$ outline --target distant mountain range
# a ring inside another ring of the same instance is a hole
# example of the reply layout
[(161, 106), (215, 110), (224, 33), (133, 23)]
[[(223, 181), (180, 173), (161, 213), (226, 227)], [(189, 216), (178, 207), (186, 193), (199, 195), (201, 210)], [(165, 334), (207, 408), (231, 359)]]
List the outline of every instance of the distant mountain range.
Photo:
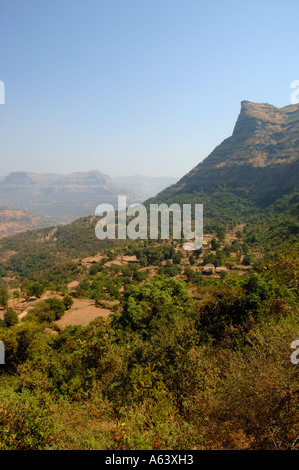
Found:
[[(117, 196), (126, 194), (128, 204), (136, 202), (159, 203), (181, 203), (200, 202), (204, 203), (204, 214), (206, 218), (230, 221), (236, 221), (240, 214), (244, 219), (249, 214), (257, 214), (260, 209), (271, 205), (284, 196), (291, 198), (294, 191), (299, 188), (299, 104), (279, 108), (265, 103), (258, 104), (243, 100), (239, 115), (232, 134), (213, 150), (211, 154), (179, 180), (169, 177), (159, 178), (135, 175), (128, 177), (111, 177), (95, 170), (84, 173), (72, 173), (68, 175), (62, 175), (50, 173), (41, 174), (26, 172), (14, 172), (5, 177), (0, 178), (0, 205), (16, 210), (28, 211), (34, 214), (29, 222), (28, 214), (24, 216), (29, 226), (40, 223), (41, 228), (51, 221), (54, 224), (70, 222), (78, 218), (93, 215), (98, 204), (109, 203), (117, 208)], [(8, 211), (4, 215), (8, 229), (13, 226), (8, 223)], [(12, 213), (12, 219), (16, 218), (16, 214)], [(19, 214), (19, 221), (23, 217)]]
[(212, 153), (175, 184), (158, 195), (159, 201), (166, 200), (178, 200), (184, 196), (200, 192), (210, 195), (221, 188), (225, 188), (259, 205), (269, 205), (279, 197), (290, 192), (299, 187), (299, 104), (292, 105), (280, 108), (264, 103), (258, 104), (243, 100), (241, 104), (241, 110), (232, 135), (215, 148)]
[(42, 217), (49, 217), (58, 222), (68, 222), (80, 217), (94, 214), (97, 204), (108, 203), (117, 208), (117, 196), (126, 194), (128, 203), (141, 202), (157, 193), (177, 179), (173, 178), (161, 178), (138, 176), (113, 178), (98, 171), (94, 170), (88, 172), (72, 173), (68, 175), (63, 175), (51, 173), (14, 172), (0, 179), (0, 204), (13, 209), (29, 211), (33, 214)]

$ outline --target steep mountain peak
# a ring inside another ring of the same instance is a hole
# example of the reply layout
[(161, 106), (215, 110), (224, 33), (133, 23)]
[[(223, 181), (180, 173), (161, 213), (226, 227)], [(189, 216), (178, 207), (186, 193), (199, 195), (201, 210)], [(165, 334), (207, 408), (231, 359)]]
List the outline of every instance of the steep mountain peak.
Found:
[(240, 113), (231, 136), (225, 140), (213, 150), (211, 154), (194, 168), (176, 184), (172, 188), (173, 192), (188, 193), (196, 191), (212, 191), (214, 187), (226, 186), (245, 194), (253, 199), (264, 199), (276, 197), (298, 186), (299, 166), (299, 104), (278, 108), (267, 103), (254, 103), (242, 100)]
[(257, 103), (246, 100), (241, 101), (241, 113), (245, 113), (253, 116), (254, 117), (267, 120), (277, 113), (279, 113), (282, 108), (278, 108), (268, 103)]
[[(276, 107), (267, 103), (254, 103), (247, 101), (241, 101), (241, 110), (232, 135), (238, 137), (239, 132), (242, 136), (248, 135), (245, 137), (257, 138), (261, 137), (271, 139), (275, 133), (282, 131), (282, 127), (288, 123), (289, 115), (289, 107), (279, 108)], [(293, 111), (299, 111), (299, 106), (295, 107), (290, 109)]]

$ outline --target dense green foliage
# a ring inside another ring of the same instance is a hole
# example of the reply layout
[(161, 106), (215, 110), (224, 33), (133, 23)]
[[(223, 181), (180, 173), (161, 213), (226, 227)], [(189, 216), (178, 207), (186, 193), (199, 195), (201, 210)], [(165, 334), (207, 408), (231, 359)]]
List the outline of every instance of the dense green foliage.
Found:
[[(22, 322), (15, 323), (10, 310), (0, 331), (0, 339), (6, 346), (6, 363), (1, 368), (0, 445), (2, 449), (281, 449), (296, 448), (298, 429), (298, 379), (295, 365), (290, 362), (290, 345), (299, 333), (297, 302), (298, 298), (298, 243), (282, 247), (243, 276), (209, 279), (188, 267), (185, 280), (164, 273), (140, 280), (135, 276), (141, 267), (93, 265), (78, 286), (83, 297), (102, 298), (109, 284), (124, 288), (119, 307), (109, 318), (98, 318), (85, 327), (70, 326), (51, 335), (46, 327), (61, 317), (72, 304), (72, 297), (68, 295), (61, 299), (51, 297), (37, 302)], [(195, 266), (198, 254), (193, 254)], [(124, 277), (127, 282), (115, 281)]]
[(0, 306), (5, 307), (7, 306), (8, 298), (9, 300), (9, 295), (8, 291), (6, 287), (0, 287)]
[[(94, 233), (97, 217), (87, 217), (78, 220), (68, 225), (58, 227), (26, 232), (2, 239), (0, 243), (0, 257), (10, 253), (9, 260), (0, 263), (0, 274), (16, 275), (21, 278), (30, 279), (48, 286), (52, 283), (56, 285), (68, 282), (78, 268), (71, 260), (75, 258), (79, 259), (85, 256), (90, 256), (100, 252), (104, 253), (114, 248), (126, 249), (125, 240), (98, 240)], [(216, 233), (213, 249), (217, 247), (217, 237), (221, 242), (225, 237), (225, 231), (239, 224), (245, 224), (243, 242), (248, 246), (262, 250), (271, 250), (283, 242), (294, 242), (298, 238), (299, 224), (298, 220), (299, 206), (299, 192), (293, 192), (264, 207), (258, 205), (226, 188), (219, 188), (210, 193), (196, 193), (176, 196), (177, 200), (173, 200), (171, 188), (163, 192), (163, 203), (170, 204), (176, 201), (180, 204), (189, 203), (204, 203), (204, 233)], [(158, 241), (153, 240), (151, 245), (138, 247), (135, 242), (130, 250), (137, 255), (141, 266), (151, 265), (172, 258), (175, 263), (181, 261), (173, 255), (171, 246), (164, 249), (169, 251), (158, 252), (155, 247)], [(246, 252), (245, 264), (251, 263), (252, 259)], [(158, 195), (153, 202), (160, 203)], [(148, 207), (152, 200), (148, 200)]]
[[(5, 364), (0, 367), (0, 449), (254, 449), (298, 449), (298, 405), (299, 387), (297, 366), (291, 362), (291, 343), (299, 337), (298, 304), (299, 289), (298, 194), (290, 194), (266, 207), (258, 207), (233, 193), (219, 190), (207, 195), (193, 194), (194, 202), (205, 202), (205, 226), (208, 242), (198, 251), (184, 252), (181, 241), (141, 240), (127, 243), (101, 242), (94, 237), (95, 218), (83, 218), (68, 226), (25, 233), (1, 240), (0, 254), (4, 260), (1, 264), (0, 304), (1, 310), (0, 339), (5, 345)], [(85, 326), (58, 326), (77, 302), (84, 301), (99, 311), (108, 305), (111, 313), (109, 317), (98, 318)], [(220, 272), (205, 273), (202, 268), (208, 263), (226, 268)], [(135, 257), (132, 262), (122, 262), (125, 255)], [(220, 208), (222, 216), (217, 218)]]

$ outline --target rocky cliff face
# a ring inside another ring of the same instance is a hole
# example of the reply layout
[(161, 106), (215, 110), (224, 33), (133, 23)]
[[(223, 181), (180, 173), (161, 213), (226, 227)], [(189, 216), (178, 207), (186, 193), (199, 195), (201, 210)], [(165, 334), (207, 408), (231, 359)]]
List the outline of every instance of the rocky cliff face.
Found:
[(195, 191), (213, 191), (214, 187), (227, 186), (254, 200), (267, 201), (275, 198), (298, 187), (299, 167), (299, 104), (278, 108), (268, 104), (259, 104), (243, 101), (241, 105), (241, 110), (232, 135), (215, 148), (211, 154), (178, 182), (172, 188), (175, 193), (189, 193)]

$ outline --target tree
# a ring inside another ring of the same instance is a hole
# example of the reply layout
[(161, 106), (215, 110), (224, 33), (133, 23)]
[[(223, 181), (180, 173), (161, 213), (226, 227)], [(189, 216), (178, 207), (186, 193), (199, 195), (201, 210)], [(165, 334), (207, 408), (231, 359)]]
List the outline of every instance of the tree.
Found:
[(223, 242), (225, 241), (226, 233), (226, 228), (223, 226), (221, 226), (217, 228), (216, 233), (217, 236), (219, 240)]
[(14, 325), (18, 323), (18, 316), (16, 312), (11, 308), (8, 308), (4, 314), (4, 322), (6, 327), (9, 327)]
[(182, 253), (178, 252), (175, 252), (173, 255), (172, 260), (173, 258), (173, 263), (176, 264), (180, 264), (181, 261), (183, 257)]
[(44, 291), (44, 287), (39, 283), (38, 282), (28, 285), (27, 289), (26, 290), (28, 296), (31, 296), (40, 297)]
[(216, 238), (212, 238), (211, 243), (211, 248), (214, 252), (215, 251), (219, 249), (221, 245), (219, 241), (218, 242)]
[(95, 264), (92, 266), (91, 267), (89, 273), (91, 275), (95, 275), (97, 274), (99, 270), (97, 265)]
[(65, 295), (64, 299), (63, 297), (63, 302), (66, 308), (67, 309), (68, 309), (72, 306), (74, 302), (71, 296), (67, 295)]
[(249, 266), (251, 264), (252, 260), (252, 255), (248, 254), (246, 254), (243, 259), (242, 261), (242, 265)]
[(16, 288), (13, 292), (13, 298), (15, 299), (19, 299), (20, 297), (20, 291), (17, 289)]
[(7, 307), (8, 303), (9, 295), (9, 293), (7, 289), (8, 288), (2, 287), (0, 289), (0, 306), (5, 307)]
[(57, 298), (53, 297), (54, 298), (49, 298), (44, 301), (50, 306), (50, 310), (54, 312), (55, 314), (55, 320), (56, 320), (60, 319), (65, 312), (66, 308), (64, 302)]
[(113, 317), (112, 323), (115, 328), (127, 328), (139, 333), (142, 337), (149, 337), (159, 330), (162, 325), (173, 325), (175, 317), (181, 318), (190, 313), (194, 305), (187, 289), (183, 282), (171, 277), (160, 275), (152, 281), (140, 286), (132, 285), (127, 288), (124, 295), (124, 307), (120, 315)]
[(194, 265), (196, 260), (195, 259), (195, 258), (193, 254), (189, 257), (189, 261), (191, 265)]

